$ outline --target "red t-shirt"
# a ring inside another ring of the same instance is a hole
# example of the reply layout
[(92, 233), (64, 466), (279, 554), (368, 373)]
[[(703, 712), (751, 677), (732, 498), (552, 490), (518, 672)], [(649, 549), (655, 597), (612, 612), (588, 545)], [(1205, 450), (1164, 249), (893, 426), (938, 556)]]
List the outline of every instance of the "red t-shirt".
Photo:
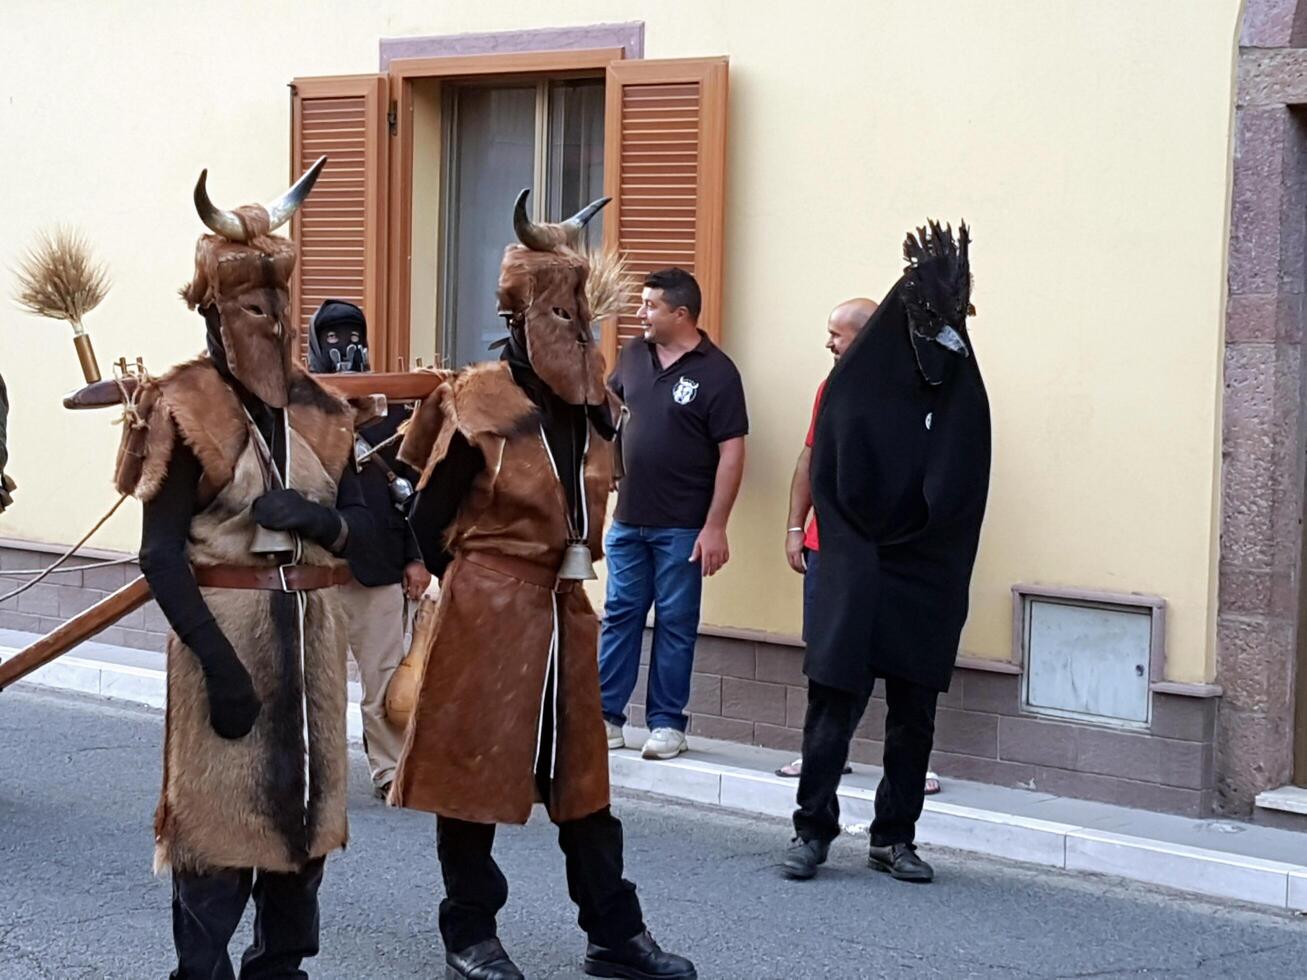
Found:
[[(824, 379), (817, 391), (813, 406), (810, 425), (804, 445), (809, 448), (813, 447), (816, 420), (818, 411), (824, 392), (826, 383)], [(814, 551), (819, 550), (819, 535), (815, 511), (809, 521), (805, 533), (804, 546), (808, 549)]]

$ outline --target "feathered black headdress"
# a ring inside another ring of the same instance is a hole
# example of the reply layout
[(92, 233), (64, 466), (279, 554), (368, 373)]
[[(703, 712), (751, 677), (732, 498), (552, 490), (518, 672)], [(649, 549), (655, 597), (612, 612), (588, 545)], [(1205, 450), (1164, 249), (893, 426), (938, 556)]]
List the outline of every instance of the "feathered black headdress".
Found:
[(950, 226), (931, 221), (906, 236), (903, 252), (907, 264), (904, 271), (903, 300), (912, 332), (964, 357), (970, 355), (961, 329), (967, 316), (975, 313), (970, 301), (972, 283), (968, 254), (970, 241), (969, 230), (965, 222), (961, 222), (956, 239)]

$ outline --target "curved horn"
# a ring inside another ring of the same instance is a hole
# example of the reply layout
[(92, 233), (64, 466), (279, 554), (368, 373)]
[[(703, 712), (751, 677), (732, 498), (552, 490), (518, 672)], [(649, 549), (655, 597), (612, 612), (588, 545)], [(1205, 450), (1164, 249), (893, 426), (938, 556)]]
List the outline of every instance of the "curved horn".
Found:
[(206, 187), (207, 169), (203, 169), (194, 190), (194, 202), (200, 218), (211, 231), (233, 242), (246, 242), (247, 236), (244, 225), (234, 213), (216, 208), (209, 198)]
[(278, 198), (263, 206), (269, 215), (270, 225), (269, 231), (277, 229), (287, 221), (302, 204), (312, 189), (327, 160), (325, 155), (319, 158), (296, 182), (291, 188)]
[(551, 251), (557, 244), (545, 228), (530, 220), (527, 215), (526, 204), (530, 192), (529, 188), (524, 188), (517, 197), (513, 215), (513, 226), (520, 243), (534, 250)]
[(579, 243), (583, 237), (586, 224), (604, 207), (611, 201), (611, 197), (606, 196), (592, 202), (562, 223), (570, 241), (575, 245)]

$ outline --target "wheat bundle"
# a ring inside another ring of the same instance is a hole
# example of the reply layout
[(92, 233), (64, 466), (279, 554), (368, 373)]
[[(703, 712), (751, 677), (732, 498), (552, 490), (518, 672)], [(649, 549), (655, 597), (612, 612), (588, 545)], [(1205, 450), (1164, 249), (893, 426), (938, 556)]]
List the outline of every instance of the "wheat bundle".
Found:
[(36, 242), (22, 258), (16, 274), (18, 289), (14, 299), (20, 306), (39, 316), (65, 321), (71, 324), (76, 334), (83, 334), (82, 319), (103, 300), (111, 284), (106, 269), (93, 259), (88, 244), (79, 233), (71, 229), (60, 227), (39, 234)]

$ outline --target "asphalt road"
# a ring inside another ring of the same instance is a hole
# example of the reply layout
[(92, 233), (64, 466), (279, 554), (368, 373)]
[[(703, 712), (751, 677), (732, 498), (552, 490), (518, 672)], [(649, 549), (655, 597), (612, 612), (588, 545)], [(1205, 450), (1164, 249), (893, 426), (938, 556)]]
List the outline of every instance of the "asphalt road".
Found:
[[(785, 882), (775, 868), (788, 834), (783, 822), (621, 794), (614, 804), (626, 827), (628, 875), (638, 883), (651, 929), (664, 945), (695, 958), (702, 978), (1043, 977), (1224, 977), (1283, 978), (1307, 976), (1307, 920), (1257, 908), (1203, 901), (1114, 879), (1073, 875), (942, 851), (929, 853), (939, 875), (934, 886), (905, 885), (864, 869), (864, 841), (841, 838), (824, 873), (811, 883)], [(171, 966), (168, 881), (151, 876), (151, 817), (159, 779), (161, 719), (157, 712), (19, 688), (0, 693), (0, 979), (164, 978)], [(322, 895), (323, 953), (307, 966), (314, 978), (441, 978), (444, 960), (433, 913), (441, 894), (430, 816), (387, 809), (371, 798), (362, 756), (355, 756), (351, 800), (352, 844), (329, 861)], [(584, 944), (566, 895), (561, 860), (549, 822), (540, 814), (525, 828), (502, 828), (496, 852), (513, 888), (500, 928), (506, 945), (532, 980), (577, 978)], [(237, 957), (248, 937), (248, 919), (232, 946)]]

